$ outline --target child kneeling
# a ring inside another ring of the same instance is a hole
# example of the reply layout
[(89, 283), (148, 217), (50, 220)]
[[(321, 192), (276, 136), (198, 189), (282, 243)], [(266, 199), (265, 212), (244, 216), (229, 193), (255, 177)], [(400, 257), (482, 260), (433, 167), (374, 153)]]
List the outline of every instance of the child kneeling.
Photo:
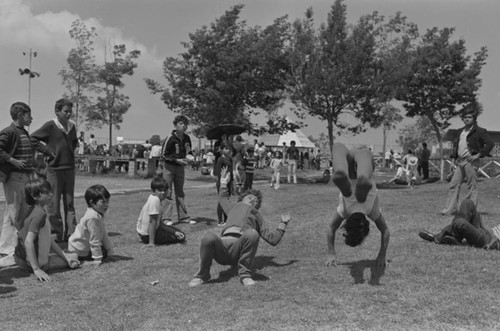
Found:
[[(162, 207), (161, 202), (165, 197), (165, 192), (168, 188), (167, 180), (160, 176), (156, 176), (152, 179), (151, 186), (151, 193), (148, 198), (140, 213), (137, 224), (137, 231), (142, 242), (151, 247), (157, 245), (184, 242), (186, 238), (184, 233), (178, 229), (161, 221)], [(172, 205), (167, 205), (166, 209), (172, 208)]]
[(40, 178), (27, 181), (25, 188), (26, 202), (30, 207), (28, 217), (24, 220), (24, 224), (18, 234), (18, 243), (14, 255), (16, 263), (23, 269), (29, 271), (33, 271), (34, 275), (41, 281), (49, 281), (51, 280), (46, 271), (55, 269), (68, 268), (75, 268), (79, 267), (79, 262), (75, 253), (64, 253), (62, 250), (51, 236), (51, 227), (46, 214), (45, 207), (52, 203), (52, 199), (53, 195), (50, 184), (46, 179)]
[(97, 184), (89, 187), (85, 193), (85, 197), (88, 207), (84, 215), (80, 220), (73, 233), (68, 240), (68, 251), (77, 253), (79, 261), (85, 261), (84, 265), (93, 265), (97, 266), (101, 264), (103, 260), (114, 254), (105, 226), (105, 221), (104, 216), (109, 206), (110, 192), (102, 185)]

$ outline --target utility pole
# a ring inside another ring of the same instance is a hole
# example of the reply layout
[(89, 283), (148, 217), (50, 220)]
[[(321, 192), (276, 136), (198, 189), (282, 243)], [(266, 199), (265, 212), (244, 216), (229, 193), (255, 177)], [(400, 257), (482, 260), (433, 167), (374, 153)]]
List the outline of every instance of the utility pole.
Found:
[(29, 53), (25, 52), (23, 52), (23, 56), (29, 55), (29, 68), (21, 69), (20, 67), (19, 70), (20, 75), (28, 74), (28, 104), (30, 107), (31, 89), (31, 79), (40, 76), (40, 74), (32, 71), (32, 59), (33, 57), (37, 57), (37, 53), (36, 51), (32, 51), (30, 47)]

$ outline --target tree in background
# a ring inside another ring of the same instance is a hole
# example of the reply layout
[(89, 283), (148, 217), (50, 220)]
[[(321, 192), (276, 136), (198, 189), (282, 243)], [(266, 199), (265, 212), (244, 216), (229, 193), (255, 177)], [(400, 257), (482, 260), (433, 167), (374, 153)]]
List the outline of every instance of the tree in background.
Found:
[(77, 131), (80, 124), (85, 122), (86, 113), (92, 108), (94, 101), (91, 96), (93, 92), (97, 92), (97, 84), (98, 68), (95, 62), (93, 40), (97, 35), (94, 27), (88, 28), (84, 23), (79, 20), (75, 20), (72, 24), (69, 32), (71, 39), (75, 40), (77, 46), (69, 51), (67, 61), (67, 65), (60, 70), (59, 75), (62, 79), (62, 83), (70, 93), (64, 96), (74, 103), (75, 116), (75, 120)]
[(454, 28), (445, 28), (441, 30), (434, 28), (427, 31), (416, 49), (412, 54), (409, 71), (398, 93), (398, 99), (404, 101), (403, 107), (406, 111), (406, 115), (410, 117), (420, 116), (428, 118), (431, 125), (434, 130), (439, 143), (441, 164), (441, 181), (443, 177), (443, 155), (442, 136), (441, 131), (450, 125), (449, 120), (459, 115), (464, 107), (479, 107), (477, 100), (477, 93), (481, 83), (479, 75), (487, 57), (487, 49), (483, 46), (473, 57), (466, 55), (465, 41), (461, 39), (456, 41), (450, 41)]
[[(377, 14), (362, 16), (356, 25), (349, 27), (346, 21), (346, 6), (343, 0), (336, 0), (328, 14), (327, 23), (320, 26), (317, 33), (314, 28), (313, 13), (312, 9), (308, 9), (303, 20), (297, 20), (293, 23), (291, 43), (290, 59), (292, 70), (290, 92), (290, 96), (293, 102), (313, 116), (326, 120), (330, 152), (333, 146), (334, 139), (333, 132), (336, 127), (341, 133), (344, 129), (354, 133), (362, 132), (364, 128), (363, 123), (372, 120), (373, 116), (377, 115), (373, 100), (374, 94), (373, 86), (376, 64), (374, 60), (375, 44), (375, 25), (378, 19)], [(342, 121), (342, 114), (351, 114), (360, 119), (362, 123), (346, 123)]]
[[(430, 146), (436, 145), (438, 143), (438, 139), (435, 131), (428, 118), (426, 117), (418, 117), (415, 123), (407, 125), (398, 130), (398, 143), (401, 147), (405, 154), (409, 149), (416, 150), (420, 147), (421, 143), (426, 142)], [(442, 130), (439, 134), (443, 135)]]
[(125, 45), (115, 45), (113, 49), (111, 62), (105, 62), (104, 66), (98, 71), (98, 81), (103, 85), (101, 95), (97, 97), (97, 102), (94, 108), (87, 113), (87, 120), (90, 126), (95, 126), (101, 129), (104, 124), (109, 125), (109, 149), (112, 145), (112, 130), (113, 126), (118, 130), (123, 120), (123, 115), (127, 112), (131, 105), (129, 101), (129, 97), (119, 92), (124, 86), (123, 79), (125, 75), (132, 76), (137, 65), (135, 61), (140, 55), (140, 50), (134, 50), (127, 53)]
[(399, 12), (385, 21), (384, 17), (380, 17), (375, 34), (376, 40), (375, 60), (377, 64), (374, 79), (379, 83), (373, 84), (375, 91), (375, 97), (374, 104), (378, 111), (379, 116), (371, 116), (370, 127), (375, 128), (382, 127), (383, 137), (382, 151), (386, 151), (387, 134), (390, 130), (395, 129), (396, 125), (404, 119), (400, 113), (400, 109), (391, 104), (396, 98), (397, 92), (404, 80), (407, 74), (411, 51), (414, 50), (415, 44), (418, 37), (418, 28), (414, 23), (408, 22), (406, 17)]
[[(267, 131), (276, 132), (300, 127), (276, 115), (276, 110), (284, 99), (289, 67), (285, 46), (288, 41), (289, 24), (284, 17), (276, 19), (273, 24), (262, 30), (259, 26), (248, 28), (245, 23), (238, 21), (243, 5), (238, 5), (233, 7), (208, 27), (204, 26), (189, 35), (189, 41), (182, 43), (186, 51), (179, 58), (167, 57), (164, 63), (163, 71), (169, 85), (169, 89), (151, 79), (144, 80), (152, 94), (160, 93), (163, 101), (172, 111), (186, 115), (192, 123), (200, 127), (200, 136), (209, 127), (225, 123), (239, 124), (247, 128), (250, 133), (257, 134)], [(269, 115), (268, 128), (252, 123), (252, 115), (259, 114), (262, 110)]]

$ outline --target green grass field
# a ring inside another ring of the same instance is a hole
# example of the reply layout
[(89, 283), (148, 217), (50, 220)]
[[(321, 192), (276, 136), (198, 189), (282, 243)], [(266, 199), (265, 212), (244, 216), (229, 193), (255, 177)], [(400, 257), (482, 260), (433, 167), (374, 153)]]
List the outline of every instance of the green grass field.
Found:
[[(244, 288), (229, 267), (213, 264), (211, 283), (195, 288), (188, 288), (187, 284), (198, 269), (199, 240), (205, 231), (221, 232), (217, 226), (215, 208), (217, 199), (215, 188), (188, 189), (186, 199), (191, 216), (199, 222), (195, 225), (179, 225), (187, 233), (188, 243), (149, 248), (140, 243), (135, 227), (138, 214), (147, 196), (147, 192), (111, 197), (107, 226), (118, 257), (96, 268), (84, 268), (50, 273), (53, 282), (41, 283), (15, 267), (0, 270), (0, 329), (6, 330), (367, 330), (500, 330), (500, 301), (499, 252), (465, 247), (437, 245), (423, 241), (417, 236), (420, 229), (437, 230), (452, 220), (439, 214), (446, 196), (447, 184), (434, 183), (419, 186), (414, 190), (396, 186), (380, 190), (381, 207), (391, 232), (388, 256), (390, 262), (385, 269), (373, 268), (373, 261), (379, 249), (380, 234), (372, 223), (369, 238), (359, 247), (351, 248), (343, 244), (341, 232), (337, 234), (338, 267), (324, 267), (327, 256), (326, 232), (339, 192), (332, 184), (284, 184), (276, 191), (263, 184), (257, 186), (265, 195), (261, 211), (271, 226), (278, 225), (280, 213), (289, 212), (293, 217), (281, 244), (273, 248), (262, 240), (254, 263), (256, 287)], [(485, 225), (496, 225), (500, 220), (498, 180), (481, 180), (480, 185), (480, 208)], [(85, 209), (84, 200), (80, 197), (77, 201), (77, 216), (81, 218)]]

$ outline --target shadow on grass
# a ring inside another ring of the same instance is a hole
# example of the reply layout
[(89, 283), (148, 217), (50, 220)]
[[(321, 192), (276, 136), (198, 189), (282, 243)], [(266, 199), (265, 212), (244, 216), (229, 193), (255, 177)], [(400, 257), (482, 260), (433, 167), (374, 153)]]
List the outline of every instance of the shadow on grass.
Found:
[(368, 284), (373, 285), (383, 285), (379, 283), (381, 278), (384, 275), (386, 267), (377, 267), (374, 260), (363, 260), (354, 262), (347, 263), (343, 263), (340, 265), (345, 265), (349, 267), (351, 275), (354, 279), (354, 284), (365, 284), (364, 273), (364, 269), (370, 269), (370, 279), (368, 280)]
[[(291, 265), (299, 261), (297, 260), (291, 260), (286, 263), (280, 264), (273, 261), (275, 257), (269, 256), (255, 256), (253, 263), (254, 271), (252, 275), (252, 278), (257, 281), (266, 281), (270, 278), (254, 270), (261, 270), (264, 266), (278, 267), (282, 267)], [(229, 279), (238, 275), (237, 266), (233, 265), (228, 269), (220, 272), (218, 278), (212, 280), (211, 283), (220, 283), (229, 281)]]
[(0, 269), (0, 296), (6, 294), (16, 291), (18, 287), (12, 286), (3, 286), (6, 285), (11, 285), (14, 283), (13, 278), (25, 278), (30, 276), (30, 273), (21, 269), (17, 266), (5, 267), (7, 268)]
[(121, 261), (126, 261), (133, 260), (133, 258), (129, 256), (114, 255), (107, 258), (106, 257), (105, 263), (113, 263)]
[(108, 232), (108, 236), (112, 237), (116, 236), (120, 236), (123, 234), (116, 232)]
[(201, 217), (195, 217), (191, 219), (195, 220), (198, 223), (206, 223), (206, 225), (212, 225), (213, 223), (217, 223), (217, 220), (211, 218)]
[(392, 184), (386, 183), (376, 183), (376, 188), (379, 190), (395, 190), (402, 189), (406, 189), (409, 187), (406, 185), (401, 185), (390, 183)]

